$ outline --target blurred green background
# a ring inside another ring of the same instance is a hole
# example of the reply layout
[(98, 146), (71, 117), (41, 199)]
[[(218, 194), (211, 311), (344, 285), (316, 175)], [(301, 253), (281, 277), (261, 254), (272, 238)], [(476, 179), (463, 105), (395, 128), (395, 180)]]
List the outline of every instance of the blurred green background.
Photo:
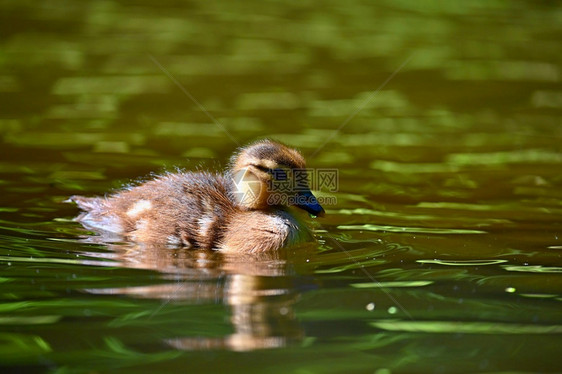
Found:
[[(562, 75), (561, 68), (562, 8), (556, 1), (286, 1), (207, 2), (203, 1), (0, 1), (0, 364), (5, 372), (199, 372), (367, 373), (430, 372), (559, 372), (562, 251)], [(186, 251), (147, 253), (122, 245), (106, 246), (84, 238), (84, 232), (71, 220), (77, 209), (60, 203), (71, 194), (102, 195), (133, 180), (175, 168), (221, 170), (236, 147), (262, 137), (274, 138), (302, 150), (310, 167), (339, 169), (339, 190), (317, 192), (337, 199), (325, 218), (312, 222), (319, 242), (312, 248), (294, 250), (285, 258), (242, 261)]]

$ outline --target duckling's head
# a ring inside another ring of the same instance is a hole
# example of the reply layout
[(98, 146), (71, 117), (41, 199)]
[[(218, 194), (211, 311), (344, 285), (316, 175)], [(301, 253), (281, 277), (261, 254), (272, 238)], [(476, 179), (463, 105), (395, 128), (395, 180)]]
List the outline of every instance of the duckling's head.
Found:
[(280, 143), (269, 140), (262, 140), (243, 148), (232, 157), (230, 171), (235, 184), (234, 193), (237, 202), (241, 208), (250, 210), (261, 209), (266, 209), (271, 206), (292, 205), (300, 208), (316, 216), (324, 216), (324, 210), (310, 190), (308, 174), (304, 158), (299, 152)]

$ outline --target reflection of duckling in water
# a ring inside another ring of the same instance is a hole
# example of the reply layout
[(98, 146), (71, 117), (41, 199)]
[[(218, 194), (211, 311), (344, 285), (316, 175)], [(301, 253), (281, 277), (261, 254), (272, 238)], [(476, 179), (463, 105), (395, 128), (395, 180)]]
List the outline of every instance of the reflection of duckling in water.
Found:
[(268, 140), (262, 140), (243, 148), (232, 157), (230, 169), (223, 175), (207, 173), (183, 172), (164, 175), (140, 185), (121, 191), (106, 198), (74, 196), (69, 198), (85, 211), (75, 219), (87, 228), (120, 235), (129, 240), (149, 245), (158, 245), (212, 249), (241, 253), (252, 253), (278, 249), (298, 243), (312, 240), (312, 236), (307, 228), (283, 206), (294, 205), (314, 215), (323, 215), (324, 211), (311, 192), (307, 181), (297, 182), (297, 178), (289, 179), (297, 170), (305, 168), (305, 160), (299, 152), (284, 145)]
[[(159, 270), (164, 274), (155, 284), (131, 284), (128, 280), (122, 288), (100, 284), (100, 288), (91, 288), (84, 291), (98, 295), (122, 295), (163, 301), (151, 312), (151, 317), (168, 308), (167, 316), (161, 320), (169, 323), (170, 316), (177, 312), (178, 321), (190, 321), (178, 330), (164, 329), (158, 337), (166, 336), (165, 342), (179, 350), (221, 350), (244, 351), (281, 347), (301, 341), (304, 336), (303, 328), (295, 313), (294, 306), (300, 296), (302, 281), (296, 281), (297, 274), (307, 273), (310, 269), (304, 259), (316, 252), (314, 242), (299, 246), (299, 251), (291, 254), (291, 261), (287, 262), (286, 257), (289, 251), (270, 251), (249, 254), (225, 253), (218, 251), (195, 251), (184, 248), (170, 250), (164, 246), (149, 247), (139, 246), (132, 252), (129, 244), (110, 244), (112, 251), (101, 254), (113, 260), (113, 266)], [(193, 317), (190, 308), (185, 307), (190, 304), (216, 306), (216, 311), (225, 316), (217, 321), (217, 314), (199, 315), (196, 308), (194, 312), (199, 321), (190, 328)], [(216, 327), (230, 322), (231, 329), (223, 330)], [(87, 258), (97, 256), (92, 253)]]

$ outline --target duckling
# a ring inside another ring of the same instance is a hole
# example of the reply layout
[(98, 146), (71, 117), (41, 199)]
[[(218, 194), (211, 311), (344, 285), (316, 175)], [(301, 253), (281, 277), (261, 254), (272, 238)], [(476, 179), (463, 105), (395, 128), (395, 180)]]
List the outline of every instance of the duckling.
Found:
[(261, 140), (241, 149), (231, 157), (230, 165), (223, 175), (206, 172), (182, 172), (165, 174), (142, 184), (119, 191), (107, 197), (94, 197), (72, 196), (68, 201), (75, 202), (84, 212), (74, 219), (85, 227), (102, 234), (116, 235), (130, 241), (151, 246), (165, 246), (210, 249), (236, 253), (257, 253), (275, 250), (299, 243), (313, 240), (313, 236), (304, 224), (291, 213), (289, 206), (296, 206), (315, 216), (324, 216), (324, 210), (310, 190), (308, 180), (301, 177), (295, 186), (290, 177), (306, 166), (303, 156), (296, 150), (275, 141)]

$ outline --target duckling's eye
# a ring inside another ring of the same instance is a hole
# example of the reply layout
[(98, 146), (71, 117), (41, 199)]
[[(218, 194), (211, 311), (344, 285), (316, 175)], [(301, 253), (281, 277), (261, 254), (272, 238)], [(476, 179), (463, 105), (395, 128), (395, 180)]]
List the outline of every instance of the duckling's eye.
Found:
[(255, 167), (259, 170), (266, 173), (271, 173), (272, 169), (266, 167), (261, 165), (254, 165), (254, 167)]
[(271, 169), (260, 165), (255, 165), (256, 168), (273, 176), (274, 179), (279, 181), (283, 181), (287, 180), (287, 174), (285, 170), (279, 168), (275, 169)]

